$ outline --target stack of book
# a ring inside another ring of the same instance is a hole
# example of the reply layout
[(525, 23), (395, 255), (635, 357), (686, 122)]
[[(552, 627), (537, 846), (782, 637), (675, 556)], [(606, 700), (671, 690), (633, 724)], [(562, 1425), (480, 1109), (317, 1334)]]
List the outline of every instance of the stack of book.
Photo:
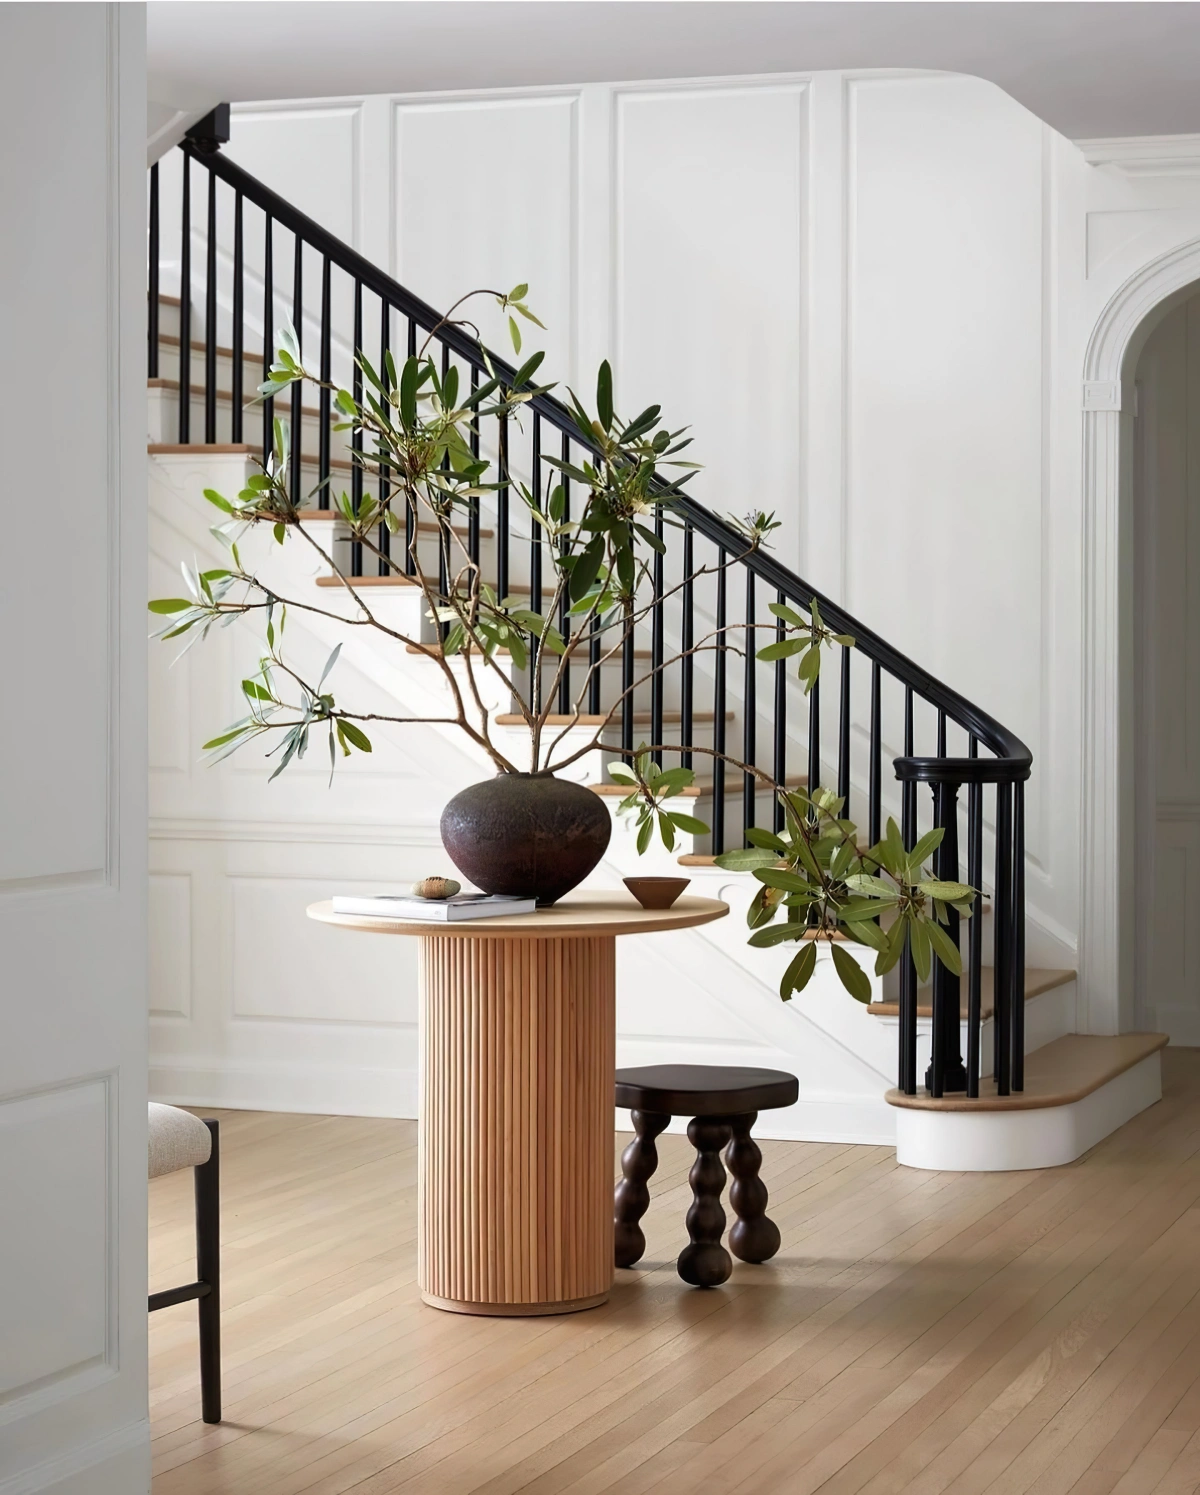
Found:
[(404, 921), (448, 922), (532, 913), (537, 905), (534, 897), (459, 893), (445, 899), (427, 899), (408, 894), (373, 896), (337, 895), (332, 900), (334, 913), (371, 918), (388, 918)]

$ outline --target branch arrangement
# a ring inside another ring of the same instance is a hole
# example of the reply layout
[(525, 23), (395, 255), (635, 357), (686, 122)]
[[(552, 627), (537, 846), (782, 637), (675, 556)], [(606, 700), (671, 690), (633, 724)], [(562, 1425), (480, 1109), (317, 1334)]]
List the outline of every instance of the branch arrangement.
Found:
[[(482, 688), (489, 673), (501, 680), (529, 732), (531, 773), (552, 773), (601, 748), (625, 757), (608, 771), (631, 790), (620, 809), (638, 816), (637, 850), (646, 850), (656, 830), (669, 850), (678, 831), (705, 835), (708, 825), (669, 806), (695, 780), (692, 769), (657, 767), (652, 751), (705, 753), (759, 779), (782, 804), (786, 833), (748, 832), (753, 847), (717, 858), (722, 867), (751, 871), (763, 885), (751, 908), (752, 946), (804, 940), (780, 987), (784, 999), (805, 986), (816, 963), (816, 940), (832, 938), (835, 968), (852, 996), (868, 1001), (870, 983), (844, 941), (876, 949), (879, 973), (896, 964), (908, 936), (919, 971), (928, 974), (931, 957), (960, 970), (957, 949), (944, 931), (948, 908), (970, 913), (972, 889), (927, 878), (920, 865), (942, 839), (935, 831), (906, 853), (893, 823), (879, 846), (860, 852), (851, 822), (837, 819), (842, 805), (825, 791), (789, 793), (756, 767), (693, 744), (657, 744), (626, 752), (605, 739), (633, 692), (689, 655), (748, 652), (755, 644), (753, 622), (714, 629), (624, 686), (597, 721), (583, 709), (596, 671), (622, 656), (640, 622), (684, 586), (740, 564), (779, 526), (773, 515), (760, 512), (729, 520), (743, 547), (669, 587), (655, 587), (652, 556), (666, 553), (660, 531), (697, 464), (682, 456), (692, 438), (664, 424), (658, 404), (625, 421), (614, 408), (612, 372), (606, 361), (598, 372), (594, 415), (569, 391), (569, 412), (586, 455), (578, 461), (542, 454), (549, 476), (526, 485), (507, 472), (508, 433), (531, 399), (555, 387), (535, 383), (544, 354), (534, 352), (510, 379), (501, 379), (482, 349), (483, 380), (467, 391), (454, 364), (437, 365), (429, 346), (447, 325), (478, 331), (455, 312), (474, 297), (492, 298), (507, 315), (514, 350), (522, 350), (518, 317), (540, 325), (521, 285), (506, 293), (480, 289), (464, 297), (401, 365), (387, 352), (378, 370), (358, 351), (354, 394), (305, 370), (296, 333), (286, 326), (259, 400), (307, 382), (329, 392), (335, 431), (350, 432), (352, 461), (377, 485), (378, 496), (329, 495), (351, 541), (384, 568), (418, 586), (440, 643), (409, 636), (381, 619), (311, 526), (324, 483), (298, 505), (292, 499), (288, 423), (276, 419), (272, 454), (234, 499), (208, 489), (204, 496), (224, 516), (213, 531), (230, 550), (227, 567), (182, 569), (188, 596), (153, 600), (149, 608), (166, 619), (159, 638), (205, 638), (213, 627), (261, 614), (265, 645), (256, 673), (241, 682), (248, 713), (203, 746), (215, 762), (260, 738), (276, 738), (274, 777), (306, 753), (313, 731), (326, 735), (332, 773), (340, 755), (373, 751), (364, 722), (454, 725), (482, 750), (500, 773), (520, 772), (494, 733)], [(423, 717), (358, 712), (341, 705), (329, 684), (342, 646), (335, 647), (317, 679), (308, 678), (285, 658), (284, 633), (290, 609), (373, 630), (397, 646), (421, 652), (440, 669), (449, 694), (449, 714)], [(491, 588), (461, 535), (482, 499), (503, 490), (524, 505), (552, 582), (540, 611)], [(237, 542), (246, 527), (266, 524), (280, 546), (292, 540), (312, 548), (354, 603), (350, 617), (283, 594), (243, 564)], [(828, 628), (814, 602), (808, 614), (773, 602), (770, 641), (754, 653), (763, 662), (795, 657), (805, 694), (819, 678), (823, 649), (855, 641)], [(499, 461), (480, 456), (481, 421), (497, 420)], [(439, 560), (432, 576), (422, 561), (417, 540), (435, 534)], [(562, 721), (553, 708), (569, 678), (572, 704)], [(586, 496), (578, 515), (568, 515), (567, 485)], [(404, 543), (383, 545), (381, 529)]]

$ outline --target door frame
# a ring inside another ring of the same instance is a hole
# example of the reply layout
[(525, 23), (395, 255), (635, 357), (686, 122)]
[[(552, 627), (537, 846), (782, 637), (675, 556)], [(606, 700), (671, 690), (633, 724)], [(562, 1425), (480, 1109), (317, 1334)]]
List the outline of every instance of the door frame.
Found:
[(1142, 626), (1136, 615), (1137, 586), (1133, 518), (1134, 459), (1134, 379), (1138, 358), (1151, 332), (1178, 301), (1193, 293), (1200, 278), (1200, 239), (1191, 240), (1152, 260), (1129, 278), (1110, 299), (1091, 334), (1083, 366), (1083, 504), (1080, 811), (1080, 907), (1078, 1017), (1081, 1031), (1112, 1034), (1133, 1028), (1140, 1003), (1138, 933), (1146, 921), (1154, 890), (1140, 875), (1145, 857), (1143, 817), (1137, 815), (1137, 766), (1148, 750), (1147, 725), (1137, 710), (1137, 660)]

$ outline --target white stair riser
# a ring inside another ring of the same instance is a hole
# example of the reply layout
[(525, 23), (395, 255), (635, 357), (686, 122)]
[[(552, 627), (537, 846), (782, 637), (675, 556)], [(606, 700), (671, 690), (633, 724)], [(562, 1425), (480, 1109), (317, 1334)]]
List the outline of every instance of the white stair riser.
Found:
[(954, 1112), (896, 1108), (896, 1145), (898, 1162), (909, 1167), (938, 1171), (974, 1172), (1036, 1169), (1067, 1165), (1162, 1097), (1161, 1056), (1156, 1051), (1080, 1100), (1067, 1105), (1024, 1110)]

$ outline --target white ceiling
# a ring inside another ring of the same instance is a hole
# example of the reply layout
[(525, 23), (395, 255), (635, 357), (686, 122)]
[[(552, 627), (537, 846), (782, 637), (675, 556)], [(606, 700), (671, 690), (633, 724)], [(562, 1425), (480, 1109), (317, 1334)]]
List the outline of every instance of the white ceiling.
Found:
[(944, 70), (987, 77), (1070, 138), (1200, 132), (1200, 5), (1183, 0), (1172, 3), (1020, 3), (959, 3), (793, 0), (497, 0), (337, 0), (150, 0), (148, 40), (151, 99), (184, 107), (212, 102), (853, 68), (898, 67)]

